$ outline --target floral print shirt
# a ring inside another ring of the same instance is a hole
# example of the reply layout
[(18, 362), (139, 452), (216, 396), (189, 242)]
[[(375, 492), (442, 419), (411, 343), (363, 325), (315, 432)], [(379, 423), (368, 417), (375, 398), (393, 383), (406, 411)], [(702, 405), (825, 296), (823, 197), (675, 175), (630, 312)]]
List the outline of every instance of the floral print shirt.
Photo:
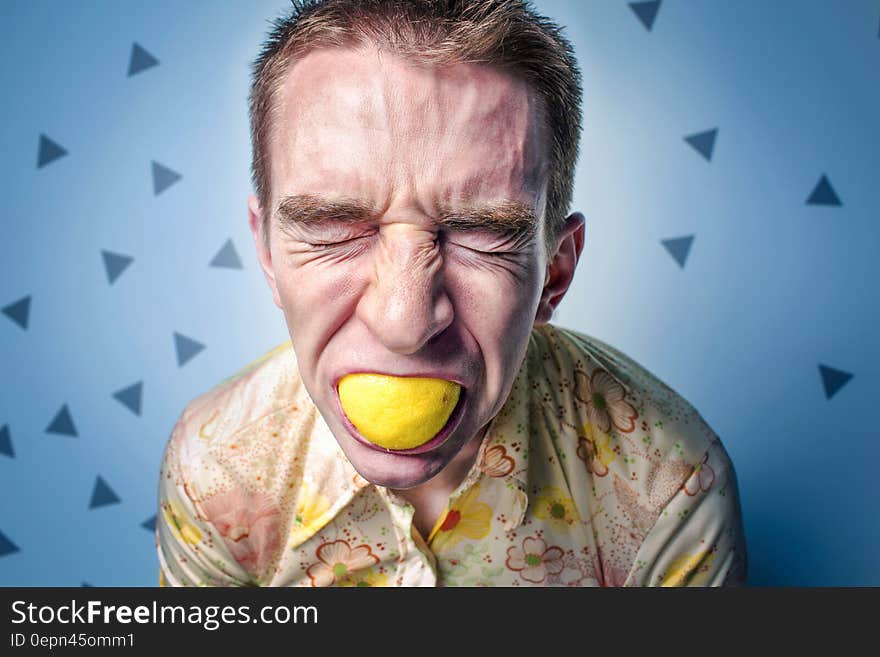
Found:
[(412, 523), (414, 508), (392, 491), (365, 481), (348, 461), (301, 382), (292, 345), (286, 342), (229, 380), (189, 404), (174, 427), (162, 460), (156, 540), (162, 586), (659, 586), (743, 584), (747, 559), (736, 478), (731, 461), (717, 436), (690, 404), (634, 361), (596, 338), (548, 324), (532, 330), (527, 351), (508, 399), (486, 433), (473, 467), (451, 496), (429, 536), (422, 536)]

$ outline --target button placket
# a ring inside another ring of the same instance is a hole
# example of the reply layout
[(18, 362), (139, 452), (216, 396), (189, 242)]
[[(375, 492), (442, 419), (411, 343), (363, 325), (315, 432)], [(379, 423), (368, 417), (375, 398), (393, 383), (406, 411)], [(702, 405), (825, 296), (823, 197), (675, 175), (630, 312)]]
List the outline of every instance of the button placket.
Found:
[(387, 506), (398, 547), (399, 559), (395, 576), (395, 583), (404, 586), (436, 586), (437, 580), (436, 561), (423, 539), (416, 540), (417, 533), (413, 525), (414, 507), (388, 489), (377, 487), (380, 495)]

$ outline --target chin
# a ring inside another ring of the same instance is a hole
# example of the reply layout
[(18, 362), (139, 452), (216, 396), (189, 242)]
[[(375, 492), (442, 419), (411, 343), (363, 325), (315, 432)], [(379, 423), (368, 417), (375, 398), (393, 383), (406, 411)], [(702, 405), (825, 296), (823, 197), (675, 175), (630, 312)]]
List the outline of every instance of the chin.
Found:
[(427, 482), (439, 473), (449, 461), (440, 454), (405, 455), (383, 452), (365, 447), (346, 435), (340, 440), (337, 435), (337, 441), (353, 466), (363, 478), (375, 485), (396, 489), (410, 489)]
[(435, 475), (425, 476), (417, 474), (411, 475), (403, 474), (399, 472), (370, 472), (363, 470), (358, 472), (367, 480), (375, 485), (397, 490), (405, 490), (414, 488), (430, 480)]

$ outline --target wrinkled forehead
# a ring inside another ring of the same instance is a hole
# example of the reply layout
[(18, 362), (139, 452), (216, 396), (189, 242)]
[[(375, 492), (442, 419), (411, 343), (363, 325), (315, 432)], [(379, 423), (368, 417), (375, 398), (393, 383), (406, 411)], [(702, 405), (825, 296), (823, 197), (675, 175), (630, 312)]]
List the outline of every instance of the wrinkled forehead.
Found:
[(410, 189), (445, 202), (455, 198), (504, 197), (515, 200), (536, 199), (540, 194), (546, 178), (545, 134), (542, 108), (528, 84), (509, 73), (484, 65), (459, 63), (441, 67), (416, 65), (392, 54), (371, 49), (323, 49), (309, 52), (289, 69), (278, 95), (270, 157), (273, 189), (285, 193), (320, 193), (373, 196)]

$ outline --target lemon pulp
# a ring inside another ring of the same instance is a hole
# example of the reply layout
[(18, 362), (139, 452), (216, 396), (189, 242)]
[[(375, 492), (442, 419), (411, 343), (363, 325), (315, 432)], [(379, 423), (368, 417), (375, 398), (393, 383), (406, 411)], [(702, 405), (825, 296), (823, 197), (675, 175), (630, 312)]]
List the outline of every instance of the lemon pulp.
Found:
[(345, 376), (339, 381), (338, 392), (343, 410), (352, 423), (367, 440), (383, 448), (399, 450), (417, 447), (429, 441), (444, 427), (456, 405), (460, 395), (460, 387), (457, 383), (441, 379), (416, 377), (400, 377), (370, 373), (359, 373)]

